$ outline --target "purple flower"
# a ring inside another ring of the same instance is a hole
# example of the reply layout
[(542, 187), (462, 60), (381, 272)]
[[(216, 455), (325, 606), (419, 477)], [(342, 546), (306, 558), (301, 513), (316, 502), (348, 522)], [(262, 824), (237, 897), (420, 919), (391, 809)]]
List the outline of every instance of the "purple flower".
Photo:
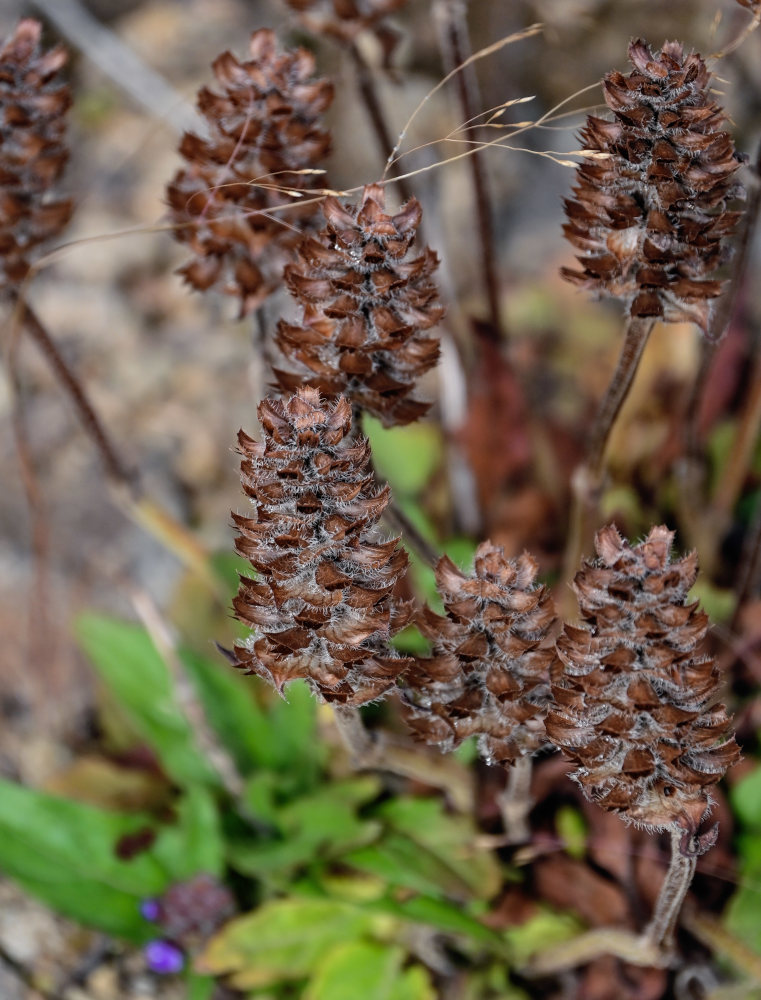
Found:
[(145, 919), (151, 922), (156, 922), (160, 915), (161, 910), (159, 900), (148, 898), (141, 901), (140, 906), (140, 913)]
[(148, 965), (151, 970), (159, 974), (166, 975), (176, 974), (184, 968), (185, 958), (183, 951), (176, 945), (168, 941), (156, 939), (150, 942), (144, 947), (144, 954)]

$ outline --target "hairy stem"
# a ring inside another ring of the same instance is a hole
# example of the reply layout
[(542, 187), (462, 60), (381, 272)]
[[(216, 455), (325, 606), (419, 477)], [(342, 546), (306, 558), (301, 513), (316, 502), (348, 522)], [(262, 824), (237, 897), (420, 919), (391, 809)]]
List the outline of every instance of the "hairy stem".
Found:
[[(573, 478), (569, 526), (563, 568), (563, 579), (570, 583), (578, 568), (582, 554), (590, 548), (598, 511), (605, 455), (615, 423), (635, 377), (641, 357), (654, 324), (653, 319), (630, 317), (624, 335), (624, 342), (618, 362), (590, 435), (586, 460), (576, 471)], [(575, 600), (567, 586), (561, 597), (561, 613), (572, 619), (576, 616)]]
[(533, 765), (531, 756), (523, 756), (516, 759), (507, 770), (507, 785), (497, 800), (500, 807), (507, 843), (512, 844), (526, 843), (530, 838), (530, 828), (528, 819), (533, 803), (531, 796), (531, 785)]
[(673, 948), (675, 931), (682, 906), (695, 872), (697, 860), (697, 855), (685, 856), (679, 848), (685, 832), (675, 827), (671, 831), (671, 858), (669, 867), (658, 898), (653, 916), (643, 934), (643, 939), (654, 947), (668, 951)]
[[(504, 337), (500, 316), (498, 284), (496, 265), (497, 259), (487, 178), (482, 157), (476, 154), (468, 158), (474, 194), (480, 243), (480, 259), (488, 307), (490, 337), (498, 341)], [(436, 5), (437, 19), (440, 25), (439, 35), (445, 72), (448, 74), (465, 63), (471, 54), (465, 3), (461, 0), (443, 0)], [(469, 124), (476, 118), (480, 104), (477, 79), (474, 66), (470, 64), (455, 76), (457, 94), (465, 125), (461, 133), (466, 137), (475, 136), (476, 129)]]
[(666, 964), (663, 954), (642, 936), (629, 931), (612, 928), (600, 928), (588, 932), (570, 940), (555, 944), (551, 947), (537, 953), (520, 970), (522, 975), (533, 978), (555, 975), (587, 964), (605, 955), (612, 955), (631, 965), (658, 967)]

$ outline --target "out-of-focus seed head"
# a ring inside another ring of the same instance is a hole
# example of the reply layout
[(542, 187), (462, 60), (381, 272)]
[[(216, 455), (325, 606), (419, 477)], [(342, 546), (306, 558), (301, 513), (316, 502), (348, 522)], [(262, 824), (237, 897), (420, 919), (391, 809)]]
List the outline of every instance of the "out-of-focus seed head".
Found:
[(292, 258), (294, 248), (317, 214), (315, 204), (299, 206), (299, 199), (288, 194), (286, 188), (301, 194), (325, 183), (316, 170), (329, 154), (330, 138), (322, 126), (322, 116), (333, 100), (333, 86), (327, 79), (315, 77), (315, 57), (305, 49), (279, 50), (273, 31), (263, 29), (252, 33), (249, 60), (241, 61), (228, 51), (219, 56), (212, 66), (219, 90), (200, 89), (197, 107), (207, 122), (208, 138), (186, 132), (179, 150), (186, 162), (166, 190), (176, 238), (189, 247), (195, 256), (179, 270), (189, 285), (199, 291), (213, 289), (240, 299), (241, 316), (251, 312), (280, 284), (284, 264)]
[(41, 244), (57, 235), (69, 220), (73, 206), (71, 201), (54, 198), (51, 193), (68, 160), (68, 150), (65, 143), (66, 115), (71, 105), (70, 89), (61, 79), (61, 71), (67, 60), (67, 52), (60, 45), (46, 52), (40, 46), (41, 24), (33, 19), (22, 19), (0, 50), (0, 291), (19, 287), (28, 275), (34, 252)]

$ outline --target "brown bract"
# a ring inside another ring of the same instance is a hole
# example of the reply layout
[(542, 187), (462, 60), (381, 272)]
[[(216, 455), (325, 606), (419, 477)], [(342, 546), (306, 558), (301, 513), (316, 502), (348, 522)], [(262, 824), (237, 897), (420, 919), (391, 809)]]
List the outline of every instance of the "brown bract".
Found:
[(51, 189), (60, 176), (68, 159), (68, 151), (65, 144), (66, 114), (71, 105), (70, 90), (60, 79), (60, 72), (67, 60), (67, 54), (60, 45), (44, 53), (40, 47), (41, 24), (33, 19), (23, 19), (0, 51), (0, 291), (20, 286), (30, 270), (30, 257), (40, 244), (58, 234), (70, 218), (73, 206), (71, 200), (56, 200), (50, 196)]
[(761, 13), (761, 0), (737, 0), (735, 1), (745, 8), (748, 9), (755, 14)]
[(343, 397), (333, 404), (322, 402), (317, 391), (308, 387), (286, 401), (266, 399), (258, 407), (263, 434), (261, 443), (240, 432), (243, 489), (255, 508), (252, 516), (232, 515), (240, 533), (235, 546), (257, 572), (256, 580), (243, 578), (234, 605), (237, 617), (254, 630), (247, 643), (234, 647), (240, 668), (268, 679), (280, 692), (289, 681), (303, 677), (326, 702), (360, 705), (384, 695), (408, 663), (389, 646), (387, 641), (408, 623), (410, 610), (396, 602), (392, 593), (398, 578), (406, 572), (408, 557), (395, 538), (383, 539), (377, 524), (390, 499), (389, 486), (377, 487), (368, 469), (370, 454), (366, 440), (350, 439), (351, 407)]
[(378, 417), (388, 426), (408, 423), (424, 414), (430, 405), (410, 398), (418, 379), (436, 364), (439, 353), (438, 338), (422, 335), (439, 321), (443, 313), (432, 275), (439, 262), (435, 253), (426, 247), (418, 257), (408, 257), (423, 213), (416, 199), (411, 199), (396, 215), (385, 213), (384, 191), (380, 185), (367, 185), (360, 205), (342, 205), (335, 197), (326, 198), (323, 209), (327, 225), (316, 237), (305, 237), (298, 250), (298, 263), (286, 268), (286, 283), (302, 307), (301, 323), (279, 322), (276, 342), (286, 357), (298, 367), (296, 372), (276, 371), (278, 382), (286, 392), (307, 384), (317, 388), (330, 399), (344, 393), (354, 405)]
[(289, 7), (300, 15), (302, 21), (309, 30), (332, 36), (344, 42), (352, 41), (360, 32), (370, 29), (377, 29), (383, 19), (404, 5), (408, 0), (286, 0)]
[(714, 274), (728, 256), (725, 238), (733, 232), (740, 213), (727, 210), (727, 202), (743, 194), (733, 177), (740, 163), (730, 136), (723, 128), (727, 116), (709, 94), (711, 77), (702, 58), (693, 52), (685, 56), (681, 43), (667, 42), (655, 57), (643, 40), (635, 40), (628, 49), (634, 68), (627, 76), (613, 71), (603, 81), (604, 97), (614, 116), (613, 122), (591, 115), (581, 133), (585, 149), (602, 157), (586, 159), (578, 169), (574, 197), (566, 201), (565, 235), (579, 252), (580, 270), (562, 269), (563, 277), (598, 294), (622, 298), (633, 317), (659, 317), (667, 321), (693, 321), (706, 333), (710, 331), (711, 303), (723, 287)]
[(156, 922), (167, 937), (187, 948), (200, 945), (236, 912), (235, 900), (229, 889), (210, 874), (201, 873), (187, 881), (173, 884), (157, 901), (158, 907)]
[(480, 752), (488, 761), (511, 762), (520, 756), (533, 754), (545, 741), (543, 723), (549, 696), (550, 667), (555, 654), (546, 641), (556, 618), (550, 595), (544, 587), (536, 585), (537, 564), (526, 552), (516, 560), (506, 558), (502, 549), (484, 541), (477, 549), (473, 574), (464, 574), (445, 556), (436, 567), (437, 586), (444, 600), (446, 618), (426, 609), (419, 624), (422, 632), (434, 644), (431, 658), (416, 660), (406, 679), (404, 713), (407, 722), (419, 738), (448, 752), (470, 736), (478, 735)]
[(262, 29), (251, 36), (249, 61), (241, 62), (229, 51), (219, 56), (212, 65), (220, 92), (203, 87), (198, 94), (198, 108), (208, 124), (208, 139), (186, 132), (179, 149), (187, 163), (166, 189), (176, 238), (189, 246), (195, 257), (179, 271), (195, 290), (213, 289), (240, 298), (242, 316), (254, 310), (281, 281), (282, 269), (302, 235), (300, 229), (316, 216), (316, 204), (301, 206), (284, 188), (302, 192), (322, 186), (322, 176), (298, 171), (313, 170), (329, 155), (330, 134), (321, 127), (323, 113), (333, 101), (333, 86), (327, 79), (314, 77), (315, 59), (307, 50), (279, 51), (272, 31)]
[(586, 628), (566, 625), (557, 645), (560, 660), (553, 670), (552, 696), (555, 704), (546, 721), (547, 736), (577, 765), (574, 774), (586, 795), (605, 809), (619, 812), (625, 818), (660, 830), (677, 824), (693, 837), (710, 804), (710, 788), (740, 756), (724, 706), (714, 704), (720, 681), (716, 664), (700, 650), (709, 625), (706, 614), (686, 596), (698, 576), (695, 552), (672, 563), (670, 555), (674, 534), (663, 526), (653, 528), (645, 541), (632, 548), (611, 525), (597, 533), (597, 562), (586, 563), (573, 582)]

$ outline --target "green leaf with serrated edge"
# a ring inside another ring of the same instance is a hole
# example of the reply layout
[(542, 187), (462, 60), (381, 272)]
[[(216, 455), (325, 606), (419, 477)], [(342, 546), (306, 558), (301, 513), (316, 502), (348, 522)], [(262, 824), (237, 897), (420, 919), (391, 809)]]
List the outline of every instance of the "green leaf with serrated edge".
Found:
[(496, 857), (491, 853), (475, 847), (474, 843), (477, 833), (471, 821), (466, 816), (457, 816), (446, 813), (442, 802), (437, 799), (415, 799), (407, 797), (399, 797), (382, 804), (377, 813), (392, 829), (409, 838), (432, 855), (474, 894), (481, 898), (488, 898), (498, 891), (501, 881), (500, 868)]
[(197, 963), (198, 970), (212, 974), (230, 976), (232, 985), (241, 989), (260, 987), (285, 980), (296, 980), (307, 977), (330, 949), (338, 945), (363, 938), (373, 930), (374, 919), (353, 906), (329, 900), (291, 898), (268, 902), (252, 913), (231, 921), (210, 941)]
[(196, 745), (192, 727), (174, 699), (172, 682), (166, 666), (145, 630), (137, 626), (87, 613), (78, 619), (76, 629), (78, 639), (102, 679), (127, 714), (138, 736), (151, 746), (157, 754), (167, 774), (180, 785), (219, 784), (218, 776)]
[(436, 1000), (427, 972), (418, 966), (404, 971), (401, 967), (406, 955), (401, 947), (361, 941), (338, 945), (326, 954), (315, 971), (303, 995), (303, 1000), (407, 1000)]
[(149, 927), (139, 914), (139, 900), (162, 893), (171, 879), (163, 864), (162, 847), (159, 843), (129, 861), (119, 860), (114, 849), (121, 838), (146, 826), (146, 818), (109, 812), (92, 806), (73, 802), (0, 780), (0, 870), (55, 909), (86, 924), (115, 935), (139, 941), (149, 936)]

